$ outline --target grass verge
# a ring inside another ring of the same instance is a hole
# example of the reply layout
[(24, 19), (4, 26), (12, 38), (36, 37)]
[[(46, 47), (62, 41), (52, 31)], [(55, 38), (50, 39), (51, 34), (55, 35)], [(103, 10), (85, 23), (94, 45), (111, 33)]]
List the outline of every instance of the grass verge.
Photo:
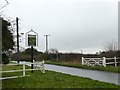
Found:
[[(101, 82), (99, 81), (86, 78), (82, 78), (77, 76), (74, 76), (66, 74), (59, 73), (51, 71), (45, 71), (47, 72), (43, 74), (39, 71), (34, 71), (34, 73), (27, 72), (28, 75), (31, 75), (29, 76), (19, 78), (4, 80), (2, 82), (2, 87), (3, 89), (10, 88), (111, 88), (115, 90), (116, 89), (120, 88), (120, 86), (112, 84)], [(3, 66), (3, 70), (19, 69), (23, 68), (20, 66), (14, 66), (6, 67), (8, 66), (4, 67)], [(4, 76), (18, 75), (18, 73), (5, 73), (1, 76), (6, 77)], [(22, 73), (21, 71), (20, 73)]]
[(120, 67), (109, 66), (105, 67), (101, 66), (90, 66), (78, 64), (71, 63), (67, 62), (63, 62), (51, 61), (45, 61), (46, 64), (50, 64), (57, 65), (70, 67), (81, 68), (85, 69), (96, 70), (105, 71), (109, 72), (120, 73)]

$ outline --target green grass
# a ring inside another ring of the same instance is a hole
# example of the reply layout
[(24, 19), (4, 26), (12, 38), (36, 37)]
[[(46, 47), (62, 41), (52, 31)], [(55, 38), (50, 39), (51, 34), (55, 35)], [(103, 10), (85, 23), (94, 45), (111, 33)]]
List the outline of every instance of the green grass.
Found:
[(81, 68), (86, 69), (97, 70), (111, 72), (120, 73), (120, 67), (109, 66), (105, 67), (101, 66), (88, 66), (74, 63), (76, 64), (73, 63), (65, 62), (64, 62), (50, 61), (45, 61), (46, 64), (50, 64), (57, 65), (70, 67)]
[[(5, 65), (4, 65), (2, 69), (2, 71), (15, 70), (22, 70), (23, 69), (22, 65), (11, 66)], [(2, 76), (3, 77), (18, 76), (24, 75), (21, 73), (23, 72), (18, 72), (14, 73), (10, 72), (11, 73), (3, 73)], [(30, 69), (30, 67), (29, 66), (25, 66), (26, 69)], [(29, 74), (29, 70), (26, 74), (27, 76)]]
[[(39, 71), (34, 71), (34, 73), (32, 73), (28, 72), (27, 74), (31, 76), (28, 76), (19, 78), (4, 80), (2, 81), (2, 85), (3, 89), (8, 88), (116, 88), (116, 90), (119, 86), (120, 88), (120, 86), (112, 84), (101, 82), (99, 81), (86, 78), (82, 78), (77, 76), (74, 76), (66, 74), (59, 73), (51, 71), (46, 71), (44, 74)], [(4, 70), (19, 69), (23, 68), (20, 66), (13, 66), (7, 67), (7, 66), (2, 69)], [(14, 75), (18, 75), (18, 73), (5, 73), (4, 72), (3, 77), (8, 76)], [(21, 71), (20, 73), (22, 73)]]

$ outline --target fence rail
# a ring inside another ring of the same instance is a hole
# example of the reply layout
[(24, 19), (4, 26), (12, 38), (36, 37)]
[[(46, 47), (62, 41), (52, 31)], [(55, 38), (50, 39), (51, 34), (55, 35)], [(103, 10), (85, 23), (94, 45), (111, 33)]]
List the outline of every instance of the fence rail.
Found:
[[(4, 77), (0, 78), (0, 80), (9, 79), (21, 77), (27, 76), (31, 76), (30, 75), (26, 75), (26, 71), (37, 70), (39, 70), (43, 73), (45, 73), (44, 60), (42, 61), (44, 62), (39, 62), (35, 63), (37, 62), (31, 63), (27, 63), (23, 62), (22, 64), (7, 64), (11, 66), (18, 65), (23, 65), (23, 66), (22, 70), (12, 70), (4, 71), (0, 71), (0, 74), (5, 73), (9, 73), (12, 72), (10, 73), (15, 72), (22, 72), (23, 75), (21, 76), (16, 76), (8, 77)], [(32, 65), (33, 64), (34, 69), (27, 69), (26, 70), (25, 65), (29, 65), (27, 64)]]
[(115, 58), (117, 57), (112, 58), (108, 58), (104, 57), (100, 58), (86, 58), (82, 57), (82, 65), (95, 66), (97, 65), (106, 67), (107, 65), (114, 64), (115, 68), (117, 66), (118, 62), (120, 59), (120, 58)]

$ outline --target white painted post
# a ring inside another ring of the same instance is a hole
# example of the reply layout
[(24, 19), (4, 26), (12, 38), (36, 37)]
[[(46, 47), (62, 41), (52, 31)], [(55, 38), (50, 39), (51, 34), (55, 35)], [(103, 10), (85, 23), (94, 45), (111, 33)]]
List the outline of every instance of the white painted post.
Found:
[(115, 68), (117, 66), (116, 57), (114, 57), (115, 63)]
[(107, 58), (103, 57), (103, 66), (106, 67), (106, 59)]
[(23, 76), (25, 76), (25, 61), (23, 64)]
[(84, 57), (82, 57), (82, 65), (84, 65)]
[[(35, 64), (33, 64), (33, 68), (35, 68)], [(33, 60), (33, 63), (35, 63), (35, 60)]]
[(43, 63), (42, 66), (43, 64), (42, 68), (43, 67), (42, 73), (45, 73), (45, 69), (44, 62), (45, 64), (44, 59), (42, 63)]

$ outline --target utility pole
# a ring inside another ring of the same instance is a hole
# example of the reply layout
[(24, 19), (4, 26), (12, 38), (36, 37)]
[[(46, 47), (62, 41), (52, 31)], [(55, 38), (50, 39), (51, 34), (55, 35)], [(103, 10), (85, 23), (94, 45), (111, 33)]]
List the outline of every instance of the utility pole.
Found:
[(48, 36), (51, 36), (49, 35), (44, 35), (46, 39), (46, 52), (48, 55)]
[(16, 17), (16, 23), (17, 35), (17, 47), (18, 59), (18, 64), (19, 62), (19, 33), (18, 28), (19, 30), (18, 21), (18, 17)]

